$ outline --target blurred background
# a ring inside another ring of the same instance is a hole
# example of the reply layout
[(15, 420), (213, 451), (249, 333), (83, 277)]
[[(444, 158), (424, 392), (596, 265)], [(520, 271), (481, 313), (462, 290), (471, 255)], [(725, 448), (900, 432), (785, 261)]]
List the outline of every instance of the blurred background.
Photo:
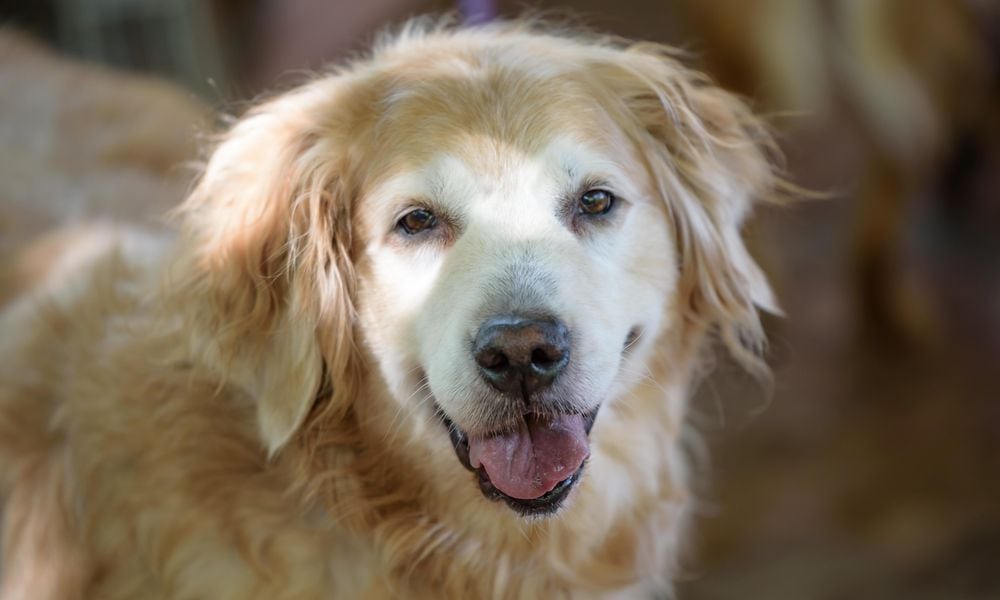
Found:
[[(698, 486), (704, 501), (679, 591), (682, 599), (1000, 599), (1000, 2), (992, 0), (566, 0), (523, 3), (485, 0), (330, 0), (0, 0), (0, 202), (18, 212), (18, 226), (0, 218), (0, 252), (42, 228), (97, 214), (111, 206), (120, 214), (170, 206), (184, 194), (191, 173), (178, 166), (198, 156), (199, 136), (267, 90), (288, 88), (312, 69), (363, 50), (380, 29), (416, 14), (450, 11), (473, 23), (518, 14), (528, 8), (621, 36), (676, 44), (689, 52), (691, 61), (770, 116), (784, 148), (791, 180), (824, 195), (786, 208), (760, 210), (748, 227), (750, 242), (774, 282), (789, 317), (768, 322), (776, 387), (770, 396), (722, 357), (700, 389), (690, 416), (707, 449)], [(23, 33), (59, 50), (51, 53)]]

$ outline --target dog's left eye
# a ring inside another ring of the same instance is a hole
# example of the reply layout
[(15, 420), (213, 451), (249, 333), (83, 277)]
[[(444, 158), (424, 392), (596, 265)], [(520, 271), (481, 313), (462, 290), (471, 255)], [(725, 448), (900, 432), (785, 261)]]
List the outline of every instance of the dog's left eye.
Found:
[(578, 202), (579, 210), (580, 214), (597, 216), (609, 213), (615, 204), (615, 197), (611, 192), (601, 189), (591, 189), (582, 194)]
[(431, 211), (423, 208), (418, 208), (409, 212), (399, 219), (396, 226), (408, 235), (414, 235), (434, 228), (437, 224), (437, 219)]

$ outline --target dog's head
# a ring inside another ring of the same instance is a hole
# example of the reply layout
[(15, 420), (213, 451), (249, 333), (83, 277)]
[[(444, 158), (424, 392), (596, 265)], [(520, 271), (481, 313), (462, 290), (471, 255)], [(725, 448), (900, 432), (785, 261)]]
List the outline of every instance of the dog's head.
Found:
[[(675, 61), (662, 48), (546, 35), (510, 28), (405, 34), (364, 61), (267, 102), (240, 121), (215, 152), (184, 213), (192, 249), (188, 289), (203, 295), (198, 326), (203, 352), (255, 398), (260, 437), (273, 455), (295, 436), (321, 389), (331, 386), (334, 404), (368, 412), (389, 440), (425, 453), (432, 470), (473, 471), (462, 483), (527, 514), (554, 512), (575, 486), (591, 451), (589, 433), (603, 406), (616, 402), (642, 374), (657, 347), (692, 356), (703, 331), (712, 327), (748, 365), (762, 339), (757, 308), (776, 310), (769, 287), (741, 241), (739, 228), (752, 202), (774, 184), (767, 153), (768, 136), (742, 103)], [(362, 394), (359, 373), (370, 381)]]

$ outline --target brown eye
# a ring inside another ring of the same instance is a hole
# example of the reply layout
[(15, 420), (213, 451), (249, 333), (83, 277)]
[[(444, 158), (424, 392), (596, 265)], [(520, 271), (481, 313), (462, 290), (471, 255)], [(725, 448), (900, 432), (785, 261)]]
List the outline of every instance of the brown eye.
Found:
[(594, 189), (586, 192), (579, 198), (579, 211), (581, 214), (597, 216), (607, 214), (614, 207), (615, 197), (611, 192), (600, 189)]
[(397, 226), (403, 230), (408, 235), (414, 235), (434, 228), (437, 224), (437, 219), (431, 211), (422, 208), (418, 208), (409, 212), (399, 219)]

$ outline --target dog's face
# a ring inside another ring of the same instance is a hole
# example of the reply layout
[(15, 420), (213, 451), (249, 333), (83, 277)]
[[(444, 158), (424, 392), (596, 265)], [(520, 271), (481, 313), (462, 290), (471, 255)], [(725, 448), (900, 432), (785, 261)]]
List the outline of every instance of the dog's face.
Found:
[[(434, 150), (416, 165), (399, 155), (400, 167), (366, 194), (359, 216), (365, 250), (359, 264), (359, 308), (364, 336), (403, 415), (437, 415), (448, 426), (460, 462), (478, 473), (483, 492), (529, 514), (555, 510), (577, 480), (589, 452), (588, 435), (597, 413), (620, 379), (626, 354), (634, 355), (646, 347), (644, 332), (659, 332), (677, 269), (665, 207), (655, 196), (635, 149), (610, 122), (587, 129), (560, 115), (561, 106), (543, 117), (555, 126), (531, 134), (524, 144), (473, 133), (437, 140), (434, 130), (419, 133)], [(413, 140), (400, 140), (395, 147), (410, 148)], [(403, 114), (413, 107), (395, 107)]]
[[(414, 444), (448, 480), (464, 466), (478, 475), (466, 479), (489, 499), (501, 499), (521, 514), (547, 514), (558, 510), (578, 482), (593, 447), (589, 438), (602, 407), (622, 400), (658, 347), (690, 347), (688, 336), (715, 326), (738, 355), (753, 347), (760, 335), (755, 305), (773, 307), (769, 289), (739, 239), (738, 228), (753, 196), (769, 187), (771, 172), (760, 148), (759, 126), (737, 101), (660, 54), (520, 32), (500, 31), (437, 34), (398, 43), (352, 71), (327, 78), (264, 106), (236, 127), (215, 155), (188, 208), (189, 224), (210, 277), (197, 280), (213, 294), (228, 336), (256, 324), (269, 335), (240, 349), (259, 361), (234, 376), (257, 398), (261, 435), (273, 453), (296, 434), (320, 389), (332, 384), (335, 403), (360, 402), (348, 381), (356, 345), (364, 350), (367, 370), (393, 404), (382, 411), (383, 443)], [(438, 451), (450, 440), (454, 452), (443, 462)]]

